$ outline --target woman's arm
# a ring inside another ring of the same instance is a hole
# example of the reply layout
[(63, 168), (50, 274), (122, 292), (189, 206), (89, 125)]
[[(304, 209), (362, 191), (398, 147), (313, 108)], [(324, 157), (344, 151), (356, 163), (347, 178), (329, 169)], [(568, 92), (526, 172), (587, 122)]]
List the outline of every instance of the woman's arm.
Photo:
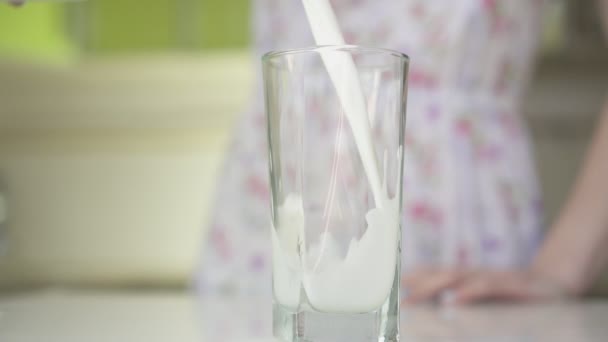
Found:
[[(579, 295), (588, 289), (604, 267), (608, 264), (608, 96), (606, 103), (600, 116), (596, 130), (582, 168), (567, 202), (530, 268), (526, 270), (516, 271), (425, 270), (405, 276), (403, 280), (409, 302), (417, 302), (435, 298), (449, 290), (450, 296), (445, 297), (457, 303), (467, 303), (490, 299), (524, 300), (545, 299), (567, 296)], [(604, 26), (608, 38), (608, 0), (599, 0)]]

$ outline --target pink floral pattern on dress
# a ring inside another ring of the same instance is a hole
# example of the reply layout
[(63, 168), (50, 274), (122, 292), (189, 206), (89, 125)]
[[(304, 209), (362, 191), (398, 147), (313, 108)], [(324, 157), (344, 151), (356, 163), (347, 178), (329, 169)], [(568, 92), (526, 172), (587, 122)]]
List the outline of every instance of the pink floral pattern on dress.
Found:
[[(527, 262), (535, 250), (542, 222), (541, 200), (526, 129), (520, 117), (520, 107), (537, 44), (542, 0), (331, 0), (348, 43), (390, 48), (404, 52), (411, 57), (406, 136), (403, 223), (403, 267), (407, 270), (420, 265), (450, 265), (510, 267)], [(202, 291), (234, 291), (242, 293), (270, 292), (271, 262), (268, 177), (261, 81), (252, 108), (243, 115), (239, 123), (219, 182), (213, 222), (199, 272), (198, 283)], [(253, 0), (257, 58), (266, 51), (311, 46), (313, 42), (300, 0)], [(319, 144), (332, 137), (330, 126), (323, 128), (329, 135), (319, 137)]]

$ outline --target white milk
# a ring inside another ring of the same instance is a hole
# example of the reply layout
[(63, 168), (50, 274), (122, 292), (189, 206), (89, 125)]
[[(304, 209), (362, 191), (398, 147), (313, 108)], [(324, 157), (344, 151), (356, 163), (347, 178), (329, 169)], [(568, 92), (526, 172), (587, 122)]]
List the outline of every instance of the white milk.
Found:
[[(381, 183), (373, 147), (371, 131), (366, 107), (365, 98), (360, 83), (357, 70), (351, 55), (347, 52), (341, 53), (332, 52), (328, 54), (321, 51), (321, 56), (335, 88), (353, 133), (355, 142), (361, 157), (364, 169), (371, 187), (375, 202), (378, 207), (383, 205)], [(303, 0), (304, 7), (317, 45), (343, 45), (344, 41), (335, 17), (328, 0)]]
[[(345, 258), (338, 256), (336, 243), (330, 231), (325, 233), (318, 244), (307, 248), (304, 236), (305, 218), (302, 200), (299, 194), (289, 194), (284, 202), (277, 210), (277, 227), (272, 228), (274, 287), (275, 298), (280, 304), (295, 310), (300, 306), (300, 294), (304, 290), (311, 306), (318, 311), (348, 313), (368, 312), (378, 309), (385, 301), (390, 293), (394, 278), (397, 258), (399, 226), (399, 207), (398, 198), (389, 199), (387, 189), (386, 164), (384, 180), (380, 179), (372, 143), (371, 132), (363, 93), (354, 62), (349, 54), (327, 53), (320, 52), (348, 120), (377, 206), (366, 214), (367, 230), (359, 240), (351, 240)], [(340, 45), (345, 44), (328, 0), (303, 0), (304, 5), (317, 45)], [(322, 260), (322, 267), (315, 261)]]
[(389, 294), (393, 283), (397, 258), (398, 224), (398, 202), (396, 198), (386, 203), (384, 209), (376, 208), (369, 211), (366, 216), (368, 228), (359, 241), (352, 239), (345, 258), (338, 257), (332, 251), (332, 244), (325, 244), (324, 263), (325, 267), (317, 271), (305, 270), (303, 278), (303, 285), (312, 307), (319, 311), (326, 312), (344, 312), (348, 313), (367, 312), (378, 309), (385, 301)]
[(304, 237), (304, 214), (301, 196), (290, 193), (283, 204), (278, 208), (277, 215), (277, 227), (272, 227), (273, 265), (273, 287), (276, 300), (284, 306), (294, 309), (299, 305), (300, 298), (302, 271), (300, 248), (304, 251), (303, 245)]
[[(276, 300), (283, 305), (294, 310), (299, 307), (301, 290), (304, 289), (312, 307), (321, 312), (345, 312), (349, 313), (368, 312), (379, 308), (389, 295), (395, 275), (397, 255), (399, 227), (399, 205), (397, 197), (386, 201), (382, 208), (371, 209), (366, 215), (367, 229), (359, 240), (351, 240), (345, 258), (341, 257), (338, 252), (338, 245), (330, 231), (321, 237), (318, 243), (306, 248), (304, 237), (305, 218), (301, 197), (296, 194), (289, 194), (283, 205), (278, 208), (277, 227), (272, 228), (273, 264), (273, 285)], [(320, 256), (322, 262), (319, 268), (311, 267)]]
[[(345, 258), (339, 257), (337, 243), (329, 231), (318, 243), (306, 248), (304, 240), (304, 228), (305, 220), (301, 196), (290, 193), (283, 205), (278, 208), (278, 225), (272, 229), (273, 263), (273, 285), (276, 300), (283, 305), (294, 310), (298, 308), (302, 287), (306, 292), (310, 305), (318, 311), (327, 312), (346, 312), (351, 313), (368, 312), (379, 308), (389, 295), (393, 281), (396, 267), (399, 228), (399, 207), (398, 198), (387, 200), (382, 208), (371, 209), (366, 215), (367, 230), (359, 240), (351, 240)], [(311, 267), (321, 254), (322, 266), (316, 269)], [(320, 243), (326, 238), (325, 244)]]

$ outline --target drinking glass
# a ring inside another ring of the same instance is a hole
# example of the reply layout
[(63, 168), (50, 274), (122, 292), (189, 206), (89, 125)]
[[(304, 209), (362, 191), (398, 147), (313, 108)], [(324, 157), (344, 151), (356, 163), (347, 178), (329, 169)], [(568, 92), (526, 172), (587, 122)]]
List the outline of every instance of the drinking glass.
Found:
[(263, 58), (263, 69), (268, 131), (272, 218), (273, 274), (273, 330), (276, 338), (285, 341), (398, 341), (402, 178), (408, 57), (396, 51), (356, 46), (324, 46), (311, 48), (267, 53)]

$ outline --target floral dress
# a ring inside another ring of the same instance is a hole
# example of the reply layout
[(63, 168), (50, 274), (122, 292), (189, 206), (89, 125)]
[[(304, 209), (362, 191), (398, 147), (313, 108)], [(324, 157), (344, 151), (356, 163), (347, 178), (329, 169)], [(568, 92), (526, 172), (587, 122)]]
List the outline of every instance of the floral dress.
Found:
[[(409, 90), (405, 139), (402, 264), (405, 272), (417, 266), (513, 267), (527, 262), (536, 249), (542, 224), (541, 198), (530, 148), (528, 133), (520, 115), (522, 101), (537, 48), (542, 0), (334, 0), (331, 1), (347, 43), (389, 48), (403, 52), (410, 56)], [(213, 218), (196, 282), (202, 292), (225, 291), (244, 293), (269, 292), (271, 287), (271, 260), (266, 128), (260, 81), (251, 109), (240, 118), (218, 185)], [(253, 5), (254, 15), (256, 59), (269, 50), (286, 49), (315, 45), (300, 0), (254, 0)]]

